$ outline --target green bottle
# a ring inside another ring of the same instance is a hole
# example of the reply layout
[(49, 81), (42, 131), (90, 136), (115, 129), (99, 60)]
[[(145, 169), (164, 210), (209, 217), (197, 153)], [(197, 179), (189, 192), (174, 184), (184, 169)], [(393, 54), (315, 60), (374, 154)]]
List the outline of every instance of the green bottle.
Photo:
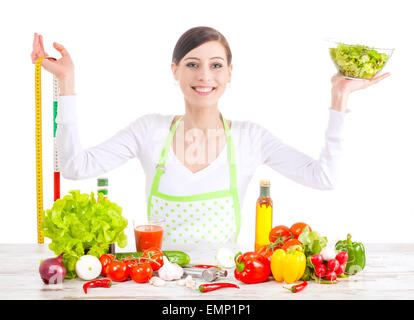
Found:
[(101, 193), (103, 194), (104, 198), (107, 198), (108, 194), (108, 178), (98, 178), (97, 181), (97, 185), (98, 189), (97, 192), (98, 194)]
[[(97, 179), (97, 183), (98, 191), (97, 189), (98, 198), (99, 200), (99, 193), (102, 193), (104, 198), (107, 199), (108, 195), (108, 178), (99, 178)], [(108, 252), (112, 254), (115, 253), (115, 244), (110, 244)]]

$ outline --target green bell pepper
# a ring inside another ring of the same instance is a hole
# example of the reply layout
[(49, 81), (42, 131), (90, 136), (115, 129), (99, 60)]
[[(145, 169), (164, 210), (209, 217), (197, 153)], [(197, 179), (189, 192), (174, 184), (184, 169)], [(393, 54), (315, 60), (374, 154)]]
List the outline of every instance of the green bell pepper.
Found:
[(363, 270), (365, 266), (366, 260), (364, 244), (360, 243), (351, 241), (351, 234), (348, 234), (346, 240), (341, 240), (337, 242), (335, 248), (339, 251), (346, 251), (348, 254), (348, 263), (346, 264), (345, 273), (355, 274)]

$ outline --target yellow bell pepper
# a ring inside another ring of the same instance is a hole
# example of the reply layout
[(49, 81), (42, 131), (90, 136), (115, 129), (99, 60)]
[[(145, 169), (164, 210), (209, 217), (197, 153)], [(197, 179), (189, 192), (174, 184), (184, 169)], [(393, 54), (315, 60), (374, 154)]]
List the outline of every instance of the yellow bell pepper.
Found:
[(305, 271), (306, 265), (306, 257), (303, 252), (297, 250), (297, 249), (286, 251), (282, 249), (276, 249), (271, 258), (271, 271), (275, 280), (279, 282), (284, 281), (289, 284), (299, 280), (303, 275)]

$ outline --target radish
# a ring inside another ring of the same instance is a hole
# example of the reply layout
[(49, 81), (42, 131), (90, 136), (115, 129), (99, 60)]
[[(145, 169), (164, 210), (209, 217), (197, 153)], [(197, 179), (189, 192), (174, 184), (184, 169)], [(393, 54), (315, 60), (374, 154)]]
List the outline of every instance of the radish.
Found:
[(336, 271), (336, 273), (338, 276), (344, 273), (345, 271), (345, 266), (346, 266), (345, 264), (341, 264)]
[(331, 271), (337, 272), (336, 271), (340, 265), (340, 263), (335, 259), (331, 259), (330, 261), (329, 259), (327, 266), (328, 264), (328, 269)]
[(322, 278), (326, 275), (327, 269), (325, 265), (321, 263), (322, 264), (317, 265), (314, 270), (315, 271), (315, 275), (320, 278)]
[(321, 255), (319, 254), (314, 254), (311, 258), (311, 262), (315, 267), (321, 264), (323, 260)]
[(348, 259), (348, 255), (346, 251), (341, 251), (343, 252), (339, 252), (336, 256), (336, 260), (338, 260), (341, 265), (346, 263)]
[(337, 273), (336, 275), (335, 271), (328, 271), (326, 274), (326, 279), (330, 281), (335, 281), (337, 278)]

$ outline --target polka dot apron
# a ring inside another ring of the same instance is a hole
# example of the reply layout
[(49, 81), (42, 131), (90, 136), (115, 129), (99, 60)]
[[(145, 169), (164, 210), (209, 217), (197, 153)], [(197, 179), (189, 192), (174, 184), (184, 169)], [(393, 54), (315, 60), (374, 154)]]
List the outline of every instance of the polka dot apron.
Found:
[(193, 195), (187, 196), (174, 196), (162, 193), (158, 189), (161, 177), (165, 170), (165, 164), (173, 136), (182, 118), (181, 116), (172, 127), (166, 139), (157, 167), (148, 201), (148, 218), (162, 218), (165, 220), (163, 240), (166, 243), (185, 244), (213, 243), (217, 244), (232, 243), (236, 242), (240, 229), (240, 207), (237, 188), (236, 170), (234, 144), (227, 123), (222, 116), (225, 130), (229, 162), (230, 188), (228, 189)]

